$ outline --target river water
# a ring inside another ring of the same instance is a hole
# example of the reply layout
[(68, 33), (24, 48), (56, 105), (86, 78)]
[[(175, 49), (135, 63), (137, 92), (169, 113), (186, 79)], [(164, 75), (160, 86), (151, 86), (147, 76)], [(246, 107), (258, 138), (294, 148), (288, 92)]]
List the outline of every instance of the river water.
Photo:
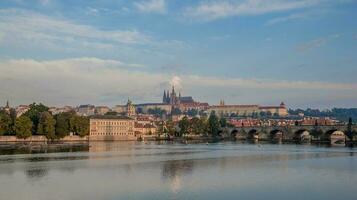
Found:
[[(23, 153), (9, 155), (9, 151), (0, 151), (0, 186), (0, 200), (96, 200), (149, 199), (155, 200), (166, 199), (259, 199), (266, 200), (287, 199), (291, 200), (304, 199), (357, 199), (357, 149), (352, 149), (341, 147), (331, 148), (309, 145), (243, 144), (232, 142), (209, 144), (181, 144), (129, 142), (116, 142), (112, 143), (91, 143), (89, 147), (70, 149), (59, 152), (46, 150), (34, 151), (30, 154)], [(43, 151), (48, 153), (34, 153)]]

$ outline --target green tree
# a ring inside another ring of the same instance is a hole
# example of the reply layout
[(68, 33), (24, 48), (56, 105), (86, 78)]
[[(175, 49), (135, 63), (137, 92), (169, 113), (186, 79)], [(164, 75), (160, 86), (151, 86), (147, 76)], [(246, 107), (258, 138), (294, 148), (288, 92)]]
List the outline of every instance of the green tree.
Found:
[(1, 135), (10, 134), (11, 132), (12, 124), (12, 120), (9, 114), (4, 111), (0, 111), (0, 137)]
[(187, 134), (189, 133), (190, 123), (187, 116), (185, 116), (179, 121), (180, 135), (181, 137), (183, 134)]
[(20, 138), (27, 138), (31, 136), (32, 134), (32, 127), (33, 125), (31, 119), (28, 117), (23, 115), (21, 116), (15, 120), (14, 130), (17, 137)]
[(39, 123), (39, 119), (42, 112), (46, 112), (50, 109), (44, 105), (40, 103), (41, 104), (32, 103), (34, 104), (31, 104), (29, 109), (24, 115), (30, 118), (33, 124), (32, 131), (33, 134), (37, 134), (37, 128)]
[(190, 121), (190, 129), (192, 133), (196, 135), (203, 134), (207, 132), (206, 120), (207, 119), (203, 117), (199, 118), (195, 117)]
[(221, 119), (220, 117), (219, 124), (220, 122), (220, 127), (224, 128), (227, 127), (227, 122), (226, 118), (222, 117)]
[(55, 128), (56, 122), (55, 120), (49, 112), (43, 112), (40, 114), (39, 121), (37, 129), (37, 133), (40, 135), (45, 135), (48, 139), (52, 139), (52, 140), (56, 138), (55, 132)]
[(175, 135), (175, 131), (176, 133), (174, 122), (170, 119), (166, 121), (166, 124), (165, 129), (167, 130), (165, 130), (168, 134), (172, 136)]
[(110, 116), (117, 116), (118, 114), (118, 112), (114, 111), (110, 111), (106, 113), (103, 115)]
[(171, 112), (172, 115), (181, 115), (182, 113), (180, 109), (178, 108), (174, 108)]
[(62, 138), (69, 135), (70, 133), (70, 120), (74, 114), (75, 113), (69, 112), (63, 112), (65, 113), (61, 113), (55, 116), (56, 121), (55, 132), (56, 136), (60, 138)]
[(217, 136), (219, 132), (220, 124), (218, 118), (215, 113), (216, 112), (212, 111), (209, 117), (208, 122), (208, 127), (209, 131), (208, 132), (213, 136)]
[(89, 118), (83, 116), (79, 116), (75, 115), (70, 119), (70, 129), (73, 133), (82, 137), (83, 137), (89, 134)]

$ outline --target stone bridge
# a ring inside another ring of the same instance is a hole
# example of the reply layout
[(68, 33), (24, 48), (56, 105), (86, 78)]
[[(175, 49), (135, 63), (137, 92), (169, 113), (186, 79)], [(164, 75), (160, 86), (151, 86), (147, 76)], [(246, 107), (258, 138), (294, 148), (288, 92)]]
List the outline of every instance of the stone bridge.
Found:
[(345, 138), (352, 132), (355, 136), (357, 132), (357, 125), (325, 125), (321, 126), (307, 125), (292, 125), (290, 126), (268, 126), (246, 127), (240, 127), (228, 128), (228, 132), (231, 137), (242, 140), (250, 139), (269, 140), (292, 141), (317, 140), (322, 141), (341, 142), (345, 143)]

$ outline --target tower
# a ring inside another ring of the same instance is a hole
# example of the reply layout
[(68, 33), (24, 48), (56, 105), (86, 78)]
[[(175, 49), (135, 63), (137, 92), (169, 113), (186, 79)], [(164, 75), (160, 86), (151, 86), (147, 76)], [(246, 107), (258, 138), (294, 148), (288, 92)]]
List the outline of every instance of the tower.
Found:
[(166, 91), (164, 90), (163, 98), (162, 103), (166, 103), (167, 101)]
[(172, 89), (170, 99), (170, 103), (171, 105), (175, 105), (177, 100), (177, 99), (174, 86), (172, 86)]
[(132, 103), (128, 97), (127, 107), (127, 111), (126, 109), (127, 113), (126, 113), (128, 117), (135, 116), (136, 114), (135, 107)]

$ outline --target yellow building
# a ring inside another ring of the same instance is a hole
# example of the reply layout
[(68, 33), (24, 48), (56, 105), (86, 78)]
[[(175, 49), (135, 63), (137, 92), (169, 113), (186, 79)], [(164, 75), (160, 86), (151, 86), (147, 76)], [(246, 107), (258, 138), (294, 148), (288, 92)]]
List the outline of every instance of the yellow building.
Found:
[(259, 112), (259, 106), (257, 105), (224, 105), (221, 103), (220, 105), (210, 106), (207, 111), (209, 113), (211, 113), (213, 110), (217, 115), (222, 116), (229, 116), (233, 114), (237, 115), (238, 116), (252, 116), (254, 112), (255, 113), (258, 114)]
[(279, 105), (281, 106), (260, 106), (259, 108), (260, 112), (264, 112), (266, 113), (270, 112), (273, 116), (276, 115), (284, 117), (288, 115), (288, 111), (284, 103), (283, 102)]
[(89, 140), (93, 141), (114, 140), (135, 140), (137, 139), (134, 133), (134, 130), (135, 120), (129, 117), (125, 116), (93, 116), (90, 120), (90, 129)]

